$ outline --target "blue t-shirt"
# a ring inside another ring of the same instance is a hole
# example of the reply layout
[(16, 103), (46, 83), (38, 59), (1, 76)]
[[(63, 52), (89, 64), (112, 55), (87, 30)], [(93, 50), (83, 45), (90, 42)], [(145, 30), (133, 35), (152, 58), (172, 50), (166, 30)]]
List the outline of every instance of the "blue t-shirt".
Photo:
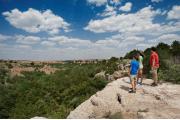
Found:
[(139, 62), (135, 60), (132, 60), (131, 63), (131, 67), (130, 74), (132, 75), (136, 75), (138, 71), (139, 67)]

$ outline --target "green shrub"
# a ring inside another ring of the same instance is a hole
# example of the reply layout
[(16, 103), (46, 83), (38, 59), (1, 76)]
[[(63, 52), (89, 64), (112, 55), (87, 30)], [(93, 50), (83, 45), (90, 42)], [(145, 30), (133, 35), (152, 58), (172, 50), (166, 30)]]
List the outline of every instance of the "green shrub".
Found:
[[(16, 76), (8, 81), (11, 83), (11, 86), (0, 86), (2, 90), (0, 92), (1, 93), (0, 100), (0, 118), (31, 118), (35, 116), (43, 116), (49, 118), (66, 118), (70, 111), (76, 108), (76, 107), (98, 91), (102, 89), (107, 84), (106, 80), (102, 79), (94, 79), (94, 75), (100, 70), (104, 69), (104, 65), (99, 63), (98, 65), (92, 64), (85, 64), (80, 66), (77, 64), (73, 64), (66, 63), (68, 64), (60, 65), (57, 67), (65, 67), (66, 69), (61, 71), (57, 71), (53, 74), (47, 75), (43, 72), (33, 71), (35, 72), (22, 72), (23, 76)], [(2, 70), (3, 76), (8, 72)], [(5, 97), (4, 94), (8, 94)]]
[(159, 70), (158, 76), (159, 74), (159, 80), (162, 80), (174, 83), (180, 84), (180, 65), (179, 64), (177, 65), (173, 65), (168, 68), (169, 69), (163, 70)]

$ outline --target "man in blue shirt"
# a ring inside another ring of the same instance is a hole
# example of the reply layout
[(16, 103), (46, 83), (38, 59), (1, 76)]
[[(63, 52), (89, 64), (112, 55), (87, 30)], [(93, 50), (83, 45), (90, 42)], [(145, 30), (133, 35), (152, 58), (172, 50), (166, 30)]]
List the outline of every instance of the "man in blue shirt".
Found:
[(131, 62), (130, 67), (130, 76), (131, 84), (132, 88), (130, 88), (129, 93), (136, 93), (136, 87), (137, 75), (139, 67), (139, 64), (137, 55), (134, 55), (134, 56)]

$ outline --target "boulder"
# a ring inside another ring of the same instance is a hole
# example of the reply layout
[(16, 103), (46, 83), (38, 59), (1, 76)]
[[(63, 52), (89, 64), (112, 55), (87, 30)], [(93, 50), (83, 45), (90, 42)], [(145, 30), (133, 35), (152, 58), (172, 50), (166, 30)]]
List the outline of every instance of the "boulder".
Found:
[(94, 77), (95, 78), (104, 78), (105, 79), (106, 78), (105, 73), (105, 71), (101, 71), (101, 72), (96, 74)]
[(113, 74), (114, 79), (117, 79), (122, 77), (122, 71), (120, 69), (119, 71), (115, 71)]
[(48, 119), (44, 117), (34, 116), (36, 117), (30, 118), (33, 119)]
[(118, 70), (124, 70), (124, 65), (123, 64), (119, 64), (118, 66)]
[(115, 80), (113, 76), (114, 75), (107, 75), (107, 80), (110, 81), (114, 81)]

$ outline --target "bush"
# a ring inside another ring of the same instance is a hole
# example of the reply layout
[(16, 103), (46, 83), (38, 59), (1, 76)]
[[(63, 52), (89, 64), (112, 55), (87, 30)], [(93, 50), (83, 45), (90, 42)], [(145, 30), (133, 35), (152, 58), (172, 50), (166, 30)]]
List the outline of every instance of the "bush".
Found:
[(180, 84), (180, 75), (179, 77), (180, 73), (180, 65), (174, 65), (170, 66), (167, 70), (159, 70), (158, 76), (159, 74), (159, 80), (162, 80), (174, 83), (179, 84)]
[[(100, 62), (98, 66), (94, 64), (85, 64), (80, 66), (77, 64), (72, 65), (68, 63), (65, 65), (60, 65), (57, 67), (66, 67), (67, 70), (57, 71), (53, 74), (47, 75), (43, 72), (33, 71), (35, 72), (23, 72), (24, 77), (17, 76), (11, 79), (11, 86), (0, 86), (1, 90), (0, 93), (0, 118), (31, 118), (35, 116), (41, 116), (49, 118), (66, 118), (70, 111), (72, 110), (87, 99), (92, 95), (103, 88), (107, 84), (106, 80), (102, 79), (94, 79), (94, 75), (100, 70), (102, 70), (104, 65), (100, 64)], [(2, 70), (3, 76), (7, 72)]]

